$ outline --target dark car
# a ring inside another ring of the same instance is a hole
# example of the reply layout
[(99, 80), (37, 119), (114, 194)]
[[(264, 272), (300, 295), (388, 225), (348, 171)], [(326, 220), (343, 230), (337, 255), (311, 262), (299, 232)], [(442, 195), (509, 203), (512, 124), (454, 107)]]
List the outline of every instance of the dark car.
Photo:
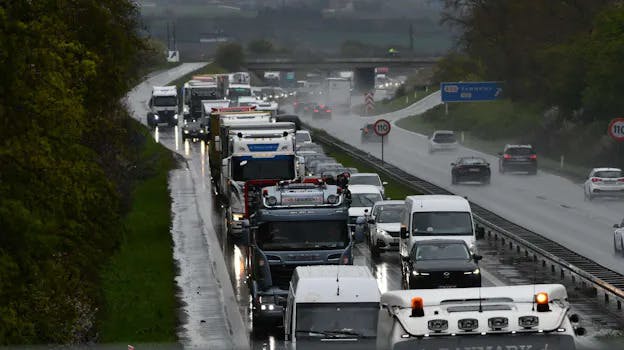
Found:
[(298, 116), (296, 115), (287, 115), (283, 114), (281, 115), (277, 115), (275, 118), (276, 122), (290, 122), (294, 123), (296, 131), (297, 130), (301, 130), (301, 122)]
[[(364, 142), (381, 142), (382, 138), (374, 132), (374, 125), (373, 123), (369, 123), (360, 128), (361, 134), (361, 141)], [(388, 137), (386, 135), (385, 139), (387, 140)]]
[(207, 128), (201, 122), (197, 121), (191, 121), (182, 126), (182, 139), (183, 141), (187, 139), (195, 140), (201, 140), (208, 141), (210, 135)]
[(503, 152), (499, 154), (499, 169), (500, 173), (503, 173), (511, 171), (525, 171), (532, 175), (536, 175), (538, 166), (536, 153), (534, 149), (531, 145), (506, 145)]
[(452, 180), (452, 184), (457, 184), (461, 182), (479, 182), (483, 184), (490, 184), (491, 175), (490, 164), (485, 159), (478, 157), (460, 157), (453, 163), (451, 163), (452, 168), (451, 172)]
[(464, 240), (440, 239), (416, 241), (409, 255), (405, 273), (407, 281), (403, 284), (409, 289), (420, 289), (466, 287), (481, 287), (481, 275), (477, 263), (482, 257), (472, 254)]
[(331, 117), (332, 115), (332, 111), (330, 107), (326, 105), (322, 104), (316, 104), (311, 107), (311, 110), (312, 116), (317, 117)]

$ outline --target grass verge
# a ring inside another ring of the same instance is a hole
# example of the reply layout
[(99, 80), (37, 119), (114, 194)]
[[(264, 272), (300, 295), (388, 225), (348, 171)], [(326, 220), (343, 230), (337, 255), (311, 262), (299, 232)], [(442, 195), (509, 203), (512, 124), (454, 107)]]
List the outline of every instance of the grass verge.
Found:
[(137, 181), (133, 194), (132, 208), (124, 220), (124, 234), (118, 250), (104, 270), (102, 276), (102, 283), (104, 306), (100, 323), (100, 342), (175, 342), (176, 306), (174, 279), (174, 266), (170, 231), (171, 215), (171, 203), (168, 188), (168, 173), (175, 166), (171, 152), (153, 140), (145, 129), (137, 127), (138, 131), (145, 141), (139, 163), (144, 177)]
[[(465, 146), (488, 154), (495, 155), (503, 150), (504, 144), (527, 143), (524, 136), (531, 132), (532, 125), (539, 123), (539, 113), (530, 107), (524, 108), (507, 101), (480, 103), (451, 104), (448, 117), (444, 114), (444, 106), (439, 106), (421, 115), (416, 115), (401, 119), (396, 123), (399, 127), (426, 135), (430, 135), (433, 131), (443, 129), (456, 130), (459, 134), (461, 143)], [(576, 181), (584, 179), (590, 168), (566, 162), (564, 154), (564, 166), (561, 168), (561, 159), (539, 154), (539, 167), (548, 171), (565, 176)], [(496, 138), (484, 138), (485, 134), (489, 137), (496, 134)]]

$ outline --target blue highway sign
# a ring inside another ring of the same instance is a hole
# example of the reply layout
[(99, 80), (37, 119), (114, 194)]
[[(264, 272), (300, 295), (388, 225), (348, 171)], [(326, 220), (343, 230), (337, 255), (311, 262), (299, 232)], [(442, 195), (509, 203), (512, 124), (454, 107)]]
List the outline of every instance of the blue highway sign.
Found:
[(461, 102), (484, 101), (488, 101), (495, 100), (502, 97), (503, 87), (502, 82), (443, 82), (440, 86), (441, 96), (442, 102)]

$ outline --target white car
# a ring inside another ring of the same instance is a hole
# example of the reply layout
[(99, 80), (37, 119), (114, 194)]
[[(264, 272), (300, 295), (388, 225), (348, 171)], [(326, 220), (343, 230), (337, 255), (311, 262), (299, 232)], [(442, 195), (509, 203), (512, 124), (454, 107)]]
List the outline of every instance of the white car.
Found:
[(296, 138), (295, 142), (299, 145), (304, 144), (310, 144), (312, 143), (312, 139), (309, 131), (305, 130), (299, 130), (297, 131), (296, 132)]
[(381, 194), (385, 197), (385, 190), (384, 186), (388, 184), (387, 182), (382, 182), (378, 174), (376, 173), (356, 173), (351, 175), (349, 181), (349, 185), (372, 185), (378, 187)]
[(600, 196), (624, 196), (624, 177), (620, 168), (593, 168), (584, 184), (584, 191), (585, 199), (590, 201), (594, 198)]
[(349, 213), (349, 227), (353, 233), (355, 230), (355, 225), (358, 217), (365, 216), (370, 212), (375, 203), (383, 200), (381, 193), (377, 186), (367, 185), (349, 185), (348, 189), (350, 193), (351, 203), (348, 211)]
[(375, 203), (367, 219), (368, 229), (369, 249), (373, 257), (378, 257), (381, 252), (390, 251), (398, 251), (401, 219), (405, 206), (405, 202), (401, 200), (389, 200)]
[(458, 148), (458, 144), (457, 140), (453, 131), (445, 130), (436, 130), (429, 139), (429, 153), (432, 153), (436, 151), (449, 150), (454, 150)]

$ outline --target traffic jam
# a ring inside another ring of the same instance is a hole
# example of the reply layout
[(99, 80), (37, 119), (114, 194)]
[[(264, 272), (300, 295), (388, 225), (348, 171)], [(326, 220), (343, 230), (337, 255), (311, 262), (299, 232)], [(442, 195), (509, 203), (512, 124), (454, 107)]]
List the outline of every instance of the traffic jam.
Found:
[[(215, 190), (225, 209), (225, 226), (228, 244), (238, 246), (244, 257), (244, 280), (250, 296), (251, 329), (254, 336), (277, 335), (291, 348), (419, 349), (575, 349), (577, 337), (584, 334), (578, 315), (571, 313), (566, 288), (559, 284), (540, 284), (485, 287), (479, 263), (483, 257), (477, 251), (475, 225), (470, 204), (464, 197), (452, 195), (410, 195), (403, 198), (388, 198), (386, 191), (387, 182), (378, 174), (345, 166), (314, 141), (314, 130), (305, 130), (296, 114), (300, 113), (315, 118), (335, 118), (333, 111), (351, 105), (351, 92), (346, 93), (345, 78), (329, 78), (315, 86), (308, 84), (295, 93), (274, 93), (260, 95), (262, 90), (252, 87), (248, 72), (195, 76), (179, 90), (174, 86), (153, 87), (147, 120), (150, 127), (179, 125), (183, 142), (200, 141), (208, 151), (210, 172)], [(369, 267), (354, 265), (356, 247), (368, 249), (372, 258), (388, 255), (398, 256), (402, 289), (382, 292)], [(534, 175), (538, 170), (535, 150), (529, 145), (506, 145), (500, 154), (499, 173), (521, 171)], [(478, 157), (459, 157), (451, 166), (452, 185), (471, 182), (488, 185), (492, 176), (489, 163)], [(590, 200), (623, 184), (620, 169), (602, 168), (593, 170), (585, 186), (586, 198)], [(437, 130), (428, 140), (430, 154), (456, 149), (459, 143), (453, 130)], [(391, 123), (381, 120), (362, 126), (362, 142), (387, 142)], [(624, 234), (617, 234), (624, 223), (615, 225), (614, 245), (624, 251)], [(295, 115), (281, 114), (279, 102), (291, 102)]]

